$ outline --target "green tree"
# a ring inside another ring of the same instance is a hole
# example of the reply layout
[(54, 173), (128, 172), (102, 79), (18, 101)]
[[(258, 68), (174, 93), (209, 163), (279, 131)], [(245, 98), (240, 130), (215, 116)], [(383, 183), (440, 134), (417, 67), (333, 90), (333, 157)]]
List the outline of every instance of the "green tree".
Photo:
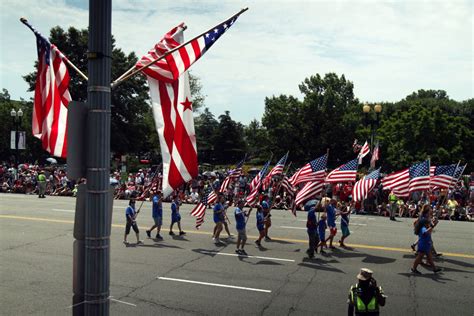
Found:
[(253, 163), (257, 163), (262, 164), (268, 157), (269, 150), (268, 147), (268, 139), (267, 130), (255, 119), (249, 123), (249, 125), (244, 127), (245, 140), (247, 147), (248, 160)]
[(242, 124), (235, 122), (230, 116), (230, 112), (225, 110), (225, 114), (219, 116), (219, 123), (213, 137), (214, 141), (214, 154), (217, 163), (224, 164), (231, 164), (240, 159), (245, 155), (246, 149), (246, 145), (244, 139), (244, 129)]
[(200, 163), (213, 163), (215, 158), (213, 154), (214, 152), (214, 136), (216, 131), (218, 127), (218, 123), (214, 116), (208, 108), (204, 108), (204, 110), (199, 116), (195, 118), (195, 129), (197, 141), (198, 158)]

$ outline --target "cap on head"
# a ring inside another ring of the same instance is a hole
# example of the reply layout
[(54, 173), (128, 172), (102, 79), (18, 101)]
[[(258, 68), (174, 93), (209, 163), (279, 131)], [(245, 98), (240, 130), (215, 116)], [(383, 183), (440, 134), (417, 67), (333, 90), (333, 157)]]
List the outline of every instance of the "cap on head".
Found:
[(373, 272), (372, 270), (365, 268), (361, 268), (360, 272), (357, 276), (357, 280), (358, 279), (362, 281), (366, 281), (372, 278)]

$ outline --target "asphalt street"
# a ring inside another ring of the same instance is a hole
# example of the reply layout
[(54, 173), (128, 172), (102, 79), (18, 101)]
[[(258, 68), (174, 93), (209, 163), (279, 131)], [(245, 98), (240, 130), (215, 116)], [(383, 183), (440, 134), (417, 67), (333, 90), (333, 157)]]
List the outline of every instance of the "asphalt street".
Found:
[[(192, 205), (183, 205), (181, 209), (183, 229), (188, 233), (183, 237), (169, 236), (170, 204), (164, 204), (163, 242), (145, 238), (145, 230), (152, 225), (151, 204), (146, 201), (137, 220), (144, 244), (126, 246), (122, 243), (124, 230), (126, 201), (114, 201), (113, 225), (111, 239), (111, 315), (310, 315), (345, 315), (347, 308), (346, 303), (349, 287), (356, 282), (356, 274), (363, 266), (372, 269), (379, 285), (383, 287), (388, 298), (381, 314), (392, 315), (473, 315), (474, 311), (474, 228), (474, 223), (441, 221), (432, 235), (437, 249), (445, 255), (436, 262), (444, 271), (436, 275), (424, 267), (420, 276), (412, 276), (409, 270), (414, 258), (409, 246), (415, 239), (412, 219), (397, 219), (397, 223), (377, 216), (351, 216), (350, 228), (352, 233), (347, 242), (349, 249), (328, 250), (326, 256), (318, 255), (312, 260), (305, 258), (306, 245), (305, 212), (298, 212), (297, 217), (284, 210), (273, 210), (271, 234), (273, 241), (263, 243), (264, 248), (258, 250), (253, 243), (257, 235), (254, 212), (248, 223), (249, 242), (246, 249), (249, 256), (236, 256), (235, 251), (235, 239), (222, 239), (227, 243), (216, 246), (211, 239), (213, 224), (210, 209), (205, 223), (199, 231), (194, 228), (194, 218), (189, 215)], [(0, 194), (0, 303), (2, 315), (62, 315), (71, 313), (72, 295), (72, 258), (73, 226), (75, 199), (67, 197), (49, 197), (41, 199), (31, 195)], [(236, 234), (232, 208), (228, 210), (231, 232)], [(128, 240), (135, 239), (132, 233)]]

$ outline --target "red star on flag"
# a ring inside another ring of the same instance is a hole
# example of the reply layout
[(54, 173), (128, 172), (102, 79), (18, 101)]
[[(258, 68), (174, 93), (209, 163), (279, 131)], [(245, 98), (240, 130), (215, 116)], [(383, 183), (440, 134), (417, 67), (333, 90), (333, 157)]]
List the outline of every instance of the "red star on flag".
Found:
[(181, 103), (183, 106), (184, 107), (183, 112), (187, 110), (188, 108), (191, 111), (193, 111), (192, 106), (192, 102), (190, 101), (189, 100), (187, 96), (186, 99), (183, 103), (182, 101)]

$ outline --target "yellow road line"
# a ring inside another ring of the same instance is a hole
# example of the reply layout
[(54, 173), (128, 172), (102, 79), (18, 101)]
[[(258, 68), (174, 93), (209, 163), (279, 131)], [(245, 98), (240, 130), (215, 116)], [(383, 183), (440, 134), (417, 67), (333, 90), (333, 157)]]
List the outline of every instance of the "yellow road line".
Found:
[[(31, 217), (20, 216), (12, 215), (0, 215), (0, 218), (9, 219), (25, 220), (58, 223), (70, 224), (74, 224), (74, 221), (68, 220), (61, 220), (45, 218)], [(369, 249), (389, 251), (396, 252), (411, 253), (413, 250), (406, 248), (402, 248), (379, 246), (359, 244), (347, 244), (347, 246), (356, 248), (365, 249)], [(474, 255), (470, 254), (456, 253), (443, 253), (444, 256), (456, 257), (474, 259)], [(274, 240), (290, 242), (307, 244), (309, 242), (307, 240), (284, 238), (272, 238)], [(206, 235), (210, 236), (213, 234), (211, 232), (203, 231), (192, 231), (187, 234)], [(123, 228), (125, 225), (116, 224), (112, 224), (112, 227), (117, 228)], [(258, 238), (258, 236), (253, 236), (249, 235), (248, 238)], [(169, 231), (166, 229), (162, 229), (162, 231)]]

